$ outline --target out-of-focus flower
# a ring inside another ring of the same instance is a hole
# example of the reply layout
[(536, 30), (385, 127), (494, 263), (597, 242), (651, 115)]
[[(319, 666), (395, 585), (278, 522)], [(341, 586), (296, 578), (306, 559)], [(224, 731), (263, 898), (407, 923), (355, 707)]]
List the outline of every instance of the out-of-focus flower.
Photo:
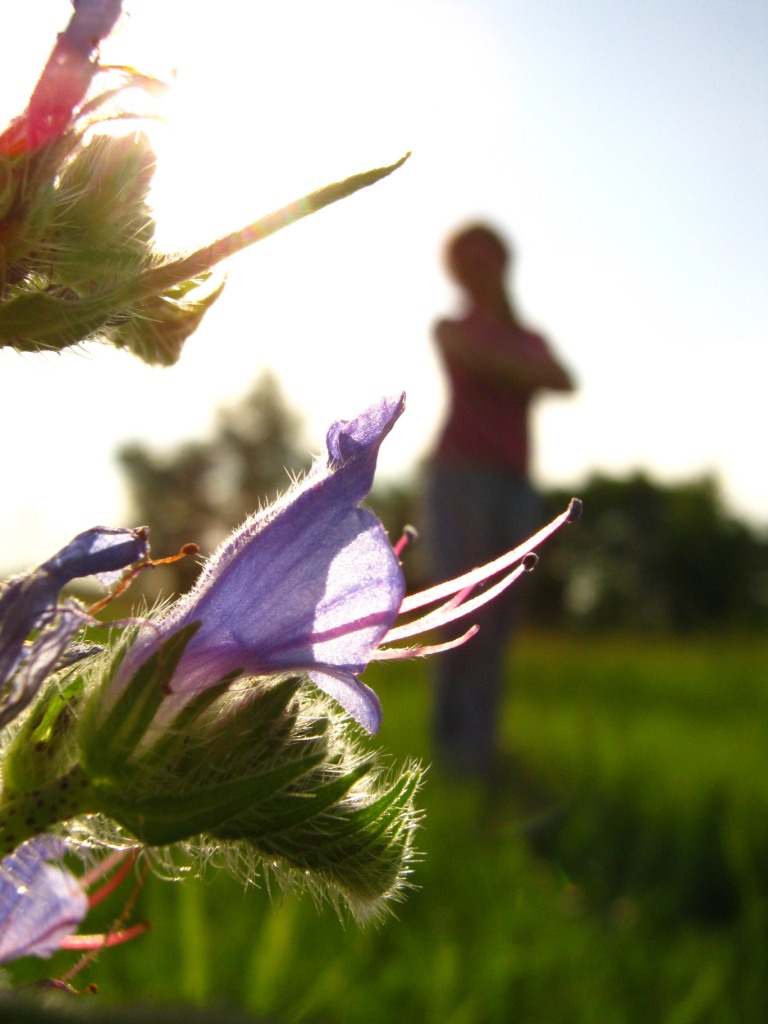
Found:
[[(120, 851), (109, 855), (79, 878), (59, 863), (68, 851), (67, 842), (53, 835), (42, 835), (24, 843), (0, 861), (0, 965), (27, 956), (47, 958), (60, 949), (93, 950), (114, 946), (130, 940), (146, 931), (147, 925), (143, 922), (102, 935), (79, 935), (73, 934), (90, 909), (111, 894), (128, 874), (135, 861), (135, 852)], [(91, 887), (115, 868), (113, 876), (89, 895)]]
[[(79, 0), (67, 29), (60, 34), (25, 111), (0, 134), (0, 345), (23, 351), (61, 350), (90, 338), (105, 340), (153, 364), (170, 365), (178, 359), (184, 343), (222, 291), (224, 280), (211, 270), (226, 258), (294, 222), (385, 177), (404, 162), (354, 175), (310, 194), (189, 254), (167, 255), (156, 250), (155, 223), (148, 196), (155, 168), (155, 155), (145, 133), (114, 135), (104, 129), (109, 122), (137, 123), (158, 115), (147, 99), (167, 87), (129, 67), (101, 68), (94, 56), (100, 41), (107, 36), (120, 16), (121, 0)], [(124, 97), (131, 106), (121, 108)]]
[(25, 843), (0, 861), (0, 964), (29, 955), (47, 958), (60, 948), (64, 939), (76, 929), (88, 911), (88, 898), (76, 877), (64, 868), (51, 862), (61, 859), (66, 851), (64, 842), (49, 836), (40, 836)]
[(84, 99), (92, 79), (99, 69), (98, 63), (92, 57), (100, 42), (108, 36), (121, 14), (122, 0), (77, 0), (74, 11), (66, 29), (58, 35), (56, 43), (36, 86), (27, 108), (0, 136), (0, 154), (10, 157), (33, 154), (42, 147), (60, 141), (69, 128), (76, 111)]
[[(147, 529), (115, 529), (95, 527), (78, 535), (55, 555), (35, 569), (7, 581), (0, 591), (0, 728), (6, 725), (30, 703), (45, 678), (56, 668), (70, 641), (83, 624), (84, 611), (75, 601), (58, 604), (59, 592), (75, 578), (94, 575), (104, 584), (110, 584), (122, 569), (148, 558), (148, 533)], [(37, 631), (35, 639), (27, 641), (32, 631)]]

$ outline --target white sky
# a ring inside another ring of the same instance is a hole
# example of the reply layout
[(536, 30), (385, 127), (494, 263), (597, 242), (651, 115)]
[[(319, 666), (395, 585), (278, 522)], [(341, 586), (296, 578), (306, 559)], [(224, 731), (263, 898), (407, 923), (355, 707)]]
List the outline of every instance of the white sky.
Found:
[[(544, 483), (574, 484), (593, 468), (618, 473), (642, 466), (667, 481), (714, 470), (733, 510), (768, 526), (768, 481), (763, 450), (768, 354), (768, 8), (762, 0), (364, 0), (291, 0), (253, 5), (236, 0), (125, 0), (126, 14), (102, 59), (177, 78), (168, 107), (169, 126), (159, 137), (158, 207), (163, 241), (171, 248), (206, 240), (333, 180), (414, 153), (393, 177), (282, 232), (229, 262), (227, 289), (173, 369), (161, 371), (99, 345), (57, 357), (0, 352), (1, 567), (17, 568), (42, 559), (80, 530), (96, 523), (129, 524), (125, 490), (112, 453), (120, 442), (137, 438), (162, 448), (209, 430), (217, 407), (239, 396), (263, 367), (272, 366), (307, 424), (308, 443), (316, 450), (330, 420), (353, 415), (381, 393), (406, 389), (409, 408), (382, 451), (381, 472), (396, 476), (430, 448), (443, 408), (445, 390), (430, 340), (430, 323), (456, 302), (438, 263), (444, 234), (469, 217), (490, 217), (513, 237), (518, 254), (515, 290), (526, 317), (546, 334), (581, 382), (577, 397), (543, 399), (536, 420), (536, 475)], [(18, 32), (3, 59), (0, 119), (21, 110), (70, 7), (66, 0), (37, 0), (13, 6)]]

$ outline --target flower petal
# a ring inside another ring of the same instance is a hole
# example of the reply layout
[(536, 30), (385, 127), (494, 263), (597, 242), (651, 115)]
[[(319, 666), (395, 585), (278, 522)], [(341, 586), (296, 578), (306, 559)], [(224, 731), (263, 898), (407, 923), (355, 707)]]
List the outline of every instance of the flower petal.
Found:
[(82, 615), (70, 608), (61, 608), (55, 623), (38, 635), (29, 647), (22, 664), (14, 674), (0, 700), (0, 728), (4, 727), (21, 713), (32, 701), (46, 677), (61, 664), (61, 659), (71, 639), (83, 624)]
[(375, 734), (379, 730), (382, 720), (382, 708), (378, 697), (374, 691), (354, 675), (338, 671), (326, 670), (322, 672), (312, 671), (308, 674), (316, 685), (340, 704), (349, 715), (370, 733)]
[[(24, 680), (15, 680), (0, 700), (0, 728), (12, 719), (31, 701), (44, 678), (50, 672), (81, 622), (71, 608), (58, 607), (57, 602), (61, 589), (75, 578), (92, 575), (107, 583), (124, 568), (147, 557), (149, 552), (147, 528), (115, 529), (95, 527), (78, 535), (50, 559), (38, 567), (7, 582), (0, 594), (0, 687), (6, 686), (23, 663), (30, 662)], [(50, 632), (42, 632), (31, 645), (25, 643), (32, 630), (42, 630), (58, 617)]]
[(129, 529), (97, 526), (79, 534), (55, 555), (40, 567), (48, 572), (62, 587), (73, 579), (93, 575), (103, 584), (108, 585), (115, 581), (126, 567), (147, 558), (149, 554), (148, 527)]
[(404, 407), (404, 398), (382, 400), (355, 419), (336, 423), (329, 429), (327, 466), (319, 466), (286, 498), (249, 521), (227, 540), (209, 562), (197, 586), (160, 623), (140, 633), (115, 676), (114, 687), (123, 685), (169, 634), (194, 621), (201, 625), (186, 647), (169, 687), (174, 693), (199, 692), (234, 671), (252, 675), (291, 671), (316, 672), (318, 684), (335, 696), (348, 694), (342, 702), (362, 724), (377, 722), (380, 711), (355, 676), (364, 669), (378, 645), (395, 622), (405, 589), (401, 567), (382, 525), (371, 512), (356, 507), (371, 487), (379, 446)]
[(5, 963), (23, 956), (49, 957), (60, 948), (62, 942), (79, 924), (88, 911), (88, 900), (79, 882), (69, 871), (48, 862), (62, 856), (64, 849), (63, 841), (44, 836), (28, 841), (0, 862), (0, 963)]

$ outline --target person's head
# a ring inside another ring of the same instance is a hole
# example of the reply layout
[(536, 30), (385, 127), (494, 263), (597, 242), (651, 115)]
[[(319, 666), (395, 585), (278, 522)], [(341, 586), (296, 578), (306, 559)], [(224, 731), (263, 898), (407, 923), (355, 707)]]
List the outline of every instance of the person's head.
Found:
[(498, 233), (485, 224), (475, 223), (461, 229), (450, 238), (445, 247), (445, 261), (448, 272), (454, 280), (471, 294), (485, 293), (490, 289), (499, 288), (503, 290), (505, 273), (513, 254), (509, 245), (502, 239)]

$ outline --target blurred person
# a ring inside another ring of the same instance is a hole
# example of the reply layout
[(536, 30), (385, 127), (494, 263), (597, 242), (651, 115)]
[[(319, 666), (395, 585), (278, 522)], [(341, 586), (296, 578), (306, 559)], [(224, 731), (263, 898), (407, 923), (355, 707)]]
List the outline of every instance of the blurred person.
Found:
[[(522, 324), (506, 284), (513, 253), (507, 243), (489, 226), (477, 223), (462, 229), (447, 242), (445, 253), (446, 270), (464, 294), (464, 308), (459, 318), (439, 320), (434, 337), (450, 383), (450, 407), (431, 465), (427, 499), (432, 570), (438, 579), (451, 578), (491, 560), (519, 544), (539, 526), (539, 501), (529, 479), (529, 412), (533, 398), (544, 390), (571, 392), (574, 380), (541, 336)], [(434, 741), (439, 762), (454, 776), (490, 779), (498, 763), (497, 738), (507, 645), (516, 617), (515, 587), (481, 611), (476, 619), (480, 631), (467, 643), (443, 654), (435, 663)]]

